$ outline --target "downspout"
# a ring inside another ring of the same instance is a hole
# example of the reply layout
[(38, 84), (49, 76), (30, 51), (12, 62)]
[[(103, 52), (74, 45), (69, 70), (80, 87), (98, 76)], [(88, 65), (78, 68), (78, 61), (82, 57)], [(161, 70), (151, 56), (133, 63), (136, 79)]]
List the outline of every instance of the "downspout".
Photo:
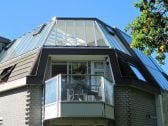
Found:
[(163, 107), (163, 92), (161, 89), (161, 94), (156, 95), (155, 97), (156, 101), (155, 100), (156, 104), (156, 108), (157, 120), (157, 126), (164, 126), (164, 120)]

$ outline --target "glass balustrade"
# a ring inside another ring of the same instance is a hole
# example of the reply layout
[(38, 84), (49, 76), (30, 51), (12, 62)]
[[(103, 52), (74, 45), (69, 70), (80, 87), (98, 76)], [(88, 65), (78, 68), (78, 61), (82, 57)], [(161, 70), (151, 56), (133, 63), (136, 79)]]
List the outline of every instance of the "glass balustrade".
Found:
[(61, 74), (58, 75), (46, 81), (45, 86), (45, 105), (54, 104), (52, 103), (61, 102), (104, 102), (107, 104), (113, 105), (113, 89), (114, 83), (113, 83), (104, 77), (99, 75), (79, 75), (69, 74), (67, 75)]

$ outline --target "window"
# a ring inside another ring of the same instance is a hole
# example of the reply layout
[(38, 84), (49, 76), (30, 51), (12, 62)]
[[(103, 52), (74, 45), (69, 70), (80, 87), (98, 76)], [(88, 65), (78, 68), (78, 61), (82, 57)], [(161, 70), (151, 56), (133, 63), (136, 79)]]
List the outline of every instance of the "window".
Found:
[(86, 62), (77, 62), (75, 63), (76, 62), (72, 63), (72, 72), (71, 70), (72, 74), (87, 74), (87, 66)]
[(16, 65), (16, 64), (13, 66), (11, 66), (4, 69), (0, 75), (0, 84), (2, 82), (6, 82), (8, 79), (12, 71)]
[(93, 62), (95, 63), (94, 66), (95, 64), (95, 69), (103, 69), (104, 71), (104, 62)]
[(146, 81), (146, 80), (139, 70), (134, 66), (132, 65), (130, 65), (130, 67), (135, 74), (137, 78), (141, 80)]
[(168, 75), (166, 73), (162, 72), (161, 71), (162, 75), (166, 78), (167, 81), (168, 79)]
[[(4, 47), (4, 50), (7, 50), (13, 45), (14, 41), (10, 43)], [(15, 41), (16, 41), (16, 40), (15, 39)]]
[(76, 45), (76, 41), (75, 37), (76, 33), (75, 26), (75, 22), (71, 20), (67, 20), (66, 25), (66, 42), (67, 40), (66, 45), (71, 46), (72, 45)]
[(58, 20), (56, 24), (51, 32), (51, 33), (46, 41), (45, 45), (49, 46), (53, 45), (60, 46), (107, 46), (104, 39), (103, 35), (101, 32), (101, 30), (95, 21), (89, 20)]
[(33, 34), (33, 36), (35, 36), (41, 33), (44, 28), (45, 28), (46, 24), (44, 24), (40, 26), (36, 29), (35, 30)]
[(121, 75), (127, 77), (131, 77), (136, 78), (135, 74), (133, 72), (129, 66), (128, 63), (125, 62), (121, 60), (120, 59), (119, 63)]
[(125, 62), (120, 60), (119, 63), (120, 68), (122, 76), (134, 78), (139, 80), (146, 81), (145, 77), (143, 75), (138, 68), (134, 65), (130, 63)]

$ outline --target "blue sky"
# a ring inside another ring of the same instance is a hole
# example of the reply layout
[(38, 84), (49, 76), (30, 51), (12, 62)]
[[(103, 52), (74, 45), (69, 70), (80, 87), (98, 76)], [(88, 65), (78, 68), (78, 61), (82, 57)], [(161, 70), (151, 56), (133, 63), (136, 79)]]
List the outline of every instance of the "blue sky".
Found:
[[(48, 21), (54, 16), (59, 17), (94, 17), (98, 18), (112, 26), (115, 26), (123, 30), (127, 24), (133, 20), (140, 13), (133, 7), (133, 3), (134, 3), (139, 0), (1, 0), (0, 5), (0, 20), (0, 36), (2, 36), (6, 37), (10, 39), (14, 39), (31, 30), (39, 25)], [(165, 66), (163, 66), (164, 70), (168, 72), (168, 64), (167, 62)]]

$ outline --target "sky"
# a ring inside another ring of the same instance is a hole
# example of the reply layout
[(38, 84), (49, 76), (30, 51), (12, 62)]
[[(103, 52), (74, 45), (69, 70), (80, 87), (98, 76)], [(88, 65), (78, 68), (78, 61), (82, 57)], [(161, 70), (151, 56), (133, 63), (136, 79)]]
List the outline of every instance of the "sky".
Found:
[[(103, 21), (112, 26), (115, 26), (122, 30), (139, 14), (139, 11), (135, 9), (133, 5), (137, 0), (1, 0), (0, 3), (0, 36), (2, 36), (8, 38), (12, 40), (24, 34), (25, 33), (30, 31), (40, 25), (49, 21), (52, 17), (56, 16), (57, 17), (94, 17), (98, 18)], [(162, 67), (168, 74), (168, 57), (166, 60), (166, 65), (162, 66)]]

